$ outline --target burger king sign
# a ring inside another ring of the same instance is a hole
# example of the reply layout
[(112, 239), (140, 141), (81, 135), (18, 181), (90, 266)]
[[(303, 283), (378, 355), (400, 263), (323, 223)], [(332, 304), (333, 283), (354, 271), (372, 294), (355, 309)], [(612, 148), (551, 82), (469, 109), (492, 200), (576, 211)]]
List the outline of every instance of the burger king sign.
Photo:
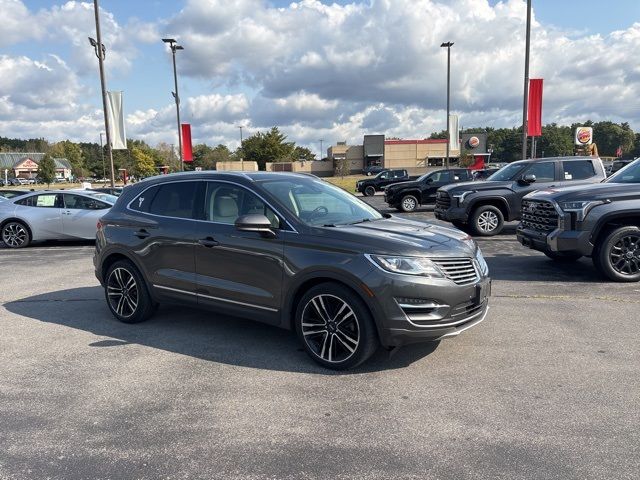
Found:
[(593, 131), (592, 127), (577, 127), (575, 133), (575, 145), (583, 146), (586, 145), (591, 145), (593, 136)]

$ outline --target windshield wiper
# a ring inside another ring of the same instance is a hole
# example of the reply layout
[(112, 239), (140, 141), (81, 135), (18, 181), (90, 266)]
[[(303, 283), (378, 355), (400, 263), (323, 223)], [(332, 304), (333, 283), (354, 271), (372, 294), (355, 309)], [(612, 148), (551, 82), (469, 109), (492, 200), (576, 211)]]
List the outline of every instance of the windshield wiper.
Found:
[(347, 223), (347, 225), (353, 225), (371, 221), (372, 220), (368, 218), (364, 218), (350, 223)]

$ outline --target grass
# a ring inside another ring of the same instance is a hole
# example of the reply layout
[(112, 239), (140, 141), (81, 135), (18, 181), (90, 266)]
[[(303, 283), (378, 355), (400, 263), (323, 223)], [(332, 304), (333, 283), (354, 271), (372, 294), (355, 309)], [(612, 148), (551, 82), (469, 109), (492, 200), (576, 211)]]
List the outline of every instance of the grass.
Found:
[(348, 175), (350, 176), (338, 177), (329, 177), (322, 179), (345, 190), (350, 193), (355, 193), (355, 186), (357, 181), (368, 177), (360, 175)]

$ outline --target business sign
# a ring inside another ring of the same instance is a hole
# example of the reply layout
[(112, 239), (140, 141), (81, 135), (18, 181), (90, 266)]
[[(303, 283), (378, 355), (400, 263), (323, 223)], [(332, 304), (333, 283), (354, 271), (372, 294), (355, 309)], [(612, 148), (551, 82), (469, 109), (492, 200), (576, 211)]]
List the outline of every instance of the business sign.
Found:
[(39, 165), (32, 160), (27, 158), (21, 163), (14, 168), (19, 169), (37, 169)]
[(479, 146), (480, 142), (479, 138), (477, 136), (473, 136), (468, 140), (468, 144), (470, 148), (476, 148)]
[(582, 146), (591, 144), (593, 139), (593, 131), (592, 127), (577, 127), (575, 131), (575, 145)]

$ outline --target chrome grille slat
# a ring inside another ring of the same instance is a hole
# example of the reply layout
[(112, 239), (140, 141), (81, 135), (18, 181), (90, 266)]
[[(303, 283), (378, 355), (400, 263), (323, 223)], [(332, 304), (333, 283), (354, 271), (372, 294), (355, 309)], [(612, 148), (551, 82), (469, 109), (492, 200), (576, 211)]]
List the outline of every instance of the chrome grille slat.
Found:
[(553, 204), (550, 202), (542, 200), (523, 200), (522, 205), (522, 218), (521, 222), (523, 227), (532, 230), (545, 233), (549, 233), (557, 228), (558, 220), (558, 214)]
[(431, 259), (440, 269), (448, 279), (459, 285), (467, 285), (475, 282), (478, 278), (478, 274), (471, 258), (457, 258), (455, 259)]

